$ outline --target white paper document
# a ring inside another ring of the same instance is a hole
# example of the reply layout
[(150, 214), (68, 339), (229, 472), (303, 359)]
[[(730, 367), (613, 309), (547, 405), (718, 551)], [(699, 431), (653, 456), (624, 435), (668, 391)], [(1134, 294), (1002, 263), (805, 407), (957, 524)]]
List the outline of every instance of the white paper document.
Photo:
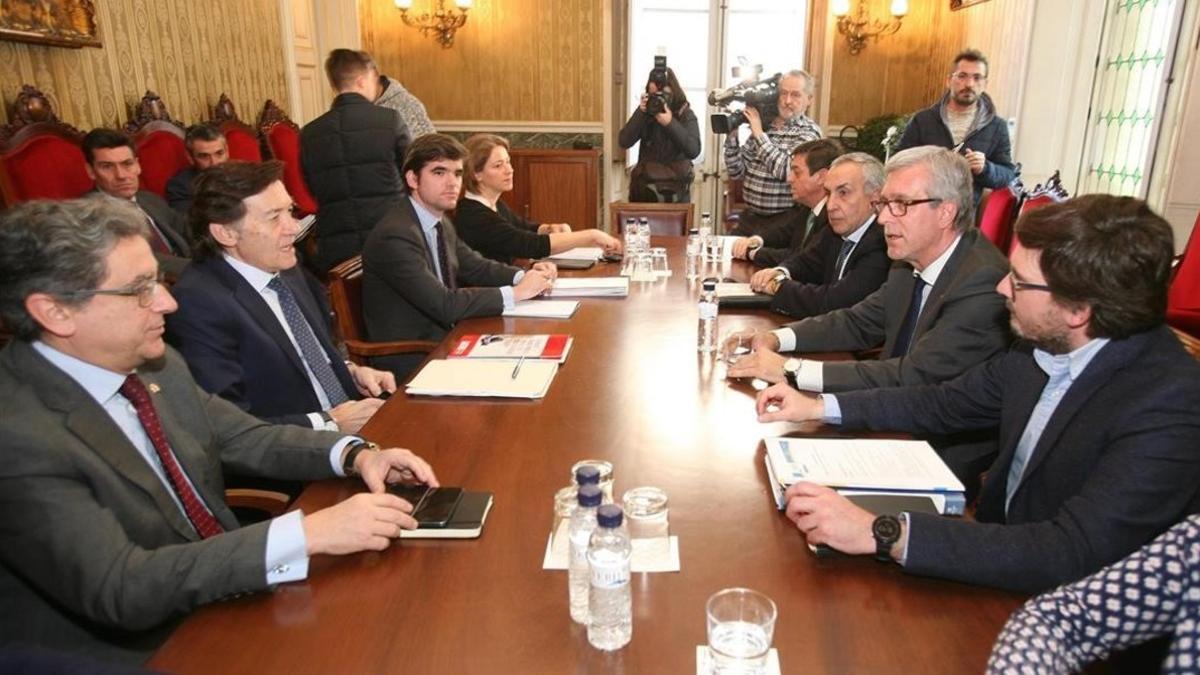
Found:
[(878, 439), (777, 438), (764, 440), (769, 460), (779, 483), (787, 485), (800, 481), (808, 481), (832, 487), (874, 490), (948, 492), (962, 492), (964, 487), (928, 443), (923, 441)]
[[(696, 671), (697, 675), (712, 675), (714, 666), (707, 645), (698, 645), (696, 649), (696, 660), (697, 664)], [(771, 647), (768, 652), (765, 666), (761, 672), (761, 675), (780, 675), (781, 671), (777, 648)]]
[(536, 399), (544, 397), (558, 369), (558, 362), (533, 359), (450, 359), (432, 361), (425, 365), (413, 380), (407, 384), (407, 393), (415, 395), (525, 398)]
[(720, 282), (716, 284), (716, 291), (718, 299), (730, 297), (742, 297), (759, 295), (754, 292), (749, 283)]
[(626, 297), (629, 292), (629, 278), (619, 276), (615, 277), (581, 277), (559, 278), (555, 280), (552, 288), (544, 294), (548, 297)]
[[(680, 572), (679, 544), (677, 535), (667, 538), (641, 539), (632, 539), (631, 572)], [(567, 570), (569, 557), (568, 540), (565, 530), (568, 524), (565, 520), (562, 524), (564, 531), (558, 538), (552, 536), (548, 538), (543, 560), (543, 570)], [(553, 545), (555, 541), (560, 542), (557, 546)]]
[(530, 318), (542, 318), (565, 319), (570, 318), (578, 309), (579, 301), (551, 300), (527, 300), (516, 302), (513, 308), (504, 310), (503, 316), (507, 317)]
[(549, 256), (548, 260), (598, 261), (603, 255), (603, 250), (599, 247), (577, 247)]

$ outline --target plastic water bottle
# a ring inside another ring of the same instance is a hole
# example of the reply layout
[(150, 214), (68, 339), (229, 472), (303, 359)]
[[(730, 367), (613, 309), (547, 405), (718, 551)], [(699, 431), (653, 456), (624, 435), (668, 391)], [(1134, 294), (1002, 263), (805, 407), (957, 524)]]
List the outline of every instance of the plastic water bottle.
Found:
[(715, 351), (717, 347), (718, 298), (716, 292), (716, 278), (707, 278), (702, 283), (702, 289), (698, 306), (699, 319), (698, 324), (698, 351), (702, 353), (710, 353)]
[(685, 258), (686, 256), (686, 279), (691, 280), (696, 279), (699, 275), (697, 258), (700, 254), (700, 243), (699, 230), (693, 227), (689, 232), (687, 240)]
[(703, 212), (701, 215), (701, 222), (700, 231), (703, 248), (703, 254), (707, 260), (720, 261), (720, 256), (718, 246), (718, 240), (713, 231), (711, 212)]
[(604, 495), (597, 484), (582, 485), (578, 494), (578, 505), (572, 514), (569, 526), (570, 553), (568, 571), (570, 616), (575, 622), (587, 625), (589, 620), (589, 598), (590, 576), (588, 560), (588, 550), (591, 535), (596, 526), (597, 520), (596, 513)]
[(618, 650), (630, 641), (632, 636), (632, 616), (630, 578), (631, 543), (627, 532), (622, 528), (623, 513), (620, 507), (612, 504), (601, 506), (597, 513), (597, 527), (592, 534), (587, 556), (591, 571), (590, 607), (591, 615), (587, 633), (589, 643), (596, 648), (608, 651)]
[(639, 241), (640, 251), (644, 253), (649, 252), (650, 248), (651, 229), (648, 219), (642, 216), (639, 220), (638, 232), (639, 234)]
[(630, 276), (632, 272), (633, 261), (636, 257), (639, 239), (636, 221), (634, 218), (625, 218), (623, 227), (624, 251), (621, 274), (624, 276)]

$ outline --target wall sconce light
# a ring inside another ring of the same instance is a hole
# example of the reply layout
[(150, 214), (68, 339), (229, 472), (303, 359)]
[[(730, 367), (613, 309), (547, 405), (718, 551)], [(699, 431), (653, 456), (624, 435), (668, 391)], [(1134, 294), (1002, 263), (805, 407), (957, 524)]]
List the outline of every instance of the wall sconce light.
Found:
[(424, 35), (436, 34), (436, 40), (445, 48), (449, 48), (453, 45), (455, 31), (466, 23), (467, 13), (473, 4), (473, 0), (454, 0), (457, 9), (453, 8), (447, 10), (444, 6), (444, 0), (431, 0), (431, 4), (435, 7), (432, 12), (427, 12), (415, 17), (409, 16), (409, 11), (412, 7), (413, 0), (395, 0), (395, 4), (400, 11), (403, 22), (407, 25), (418, 29)]
[(850, 14), (850, 0), (832, 0), (831, 9), (834, 16), (838, 18), (838, 31), (846, 36), (850, 53), (855, 56), (865, 48), (867, 40), (895, 33), (899, 30), (903, 17), (908, 13), (908, 0), (892, 0), (890, 10), (892, 18), (886, 22), (869, 17), (866, 5), (869, 0), (859, 0), (857, 10), (852, 18)]

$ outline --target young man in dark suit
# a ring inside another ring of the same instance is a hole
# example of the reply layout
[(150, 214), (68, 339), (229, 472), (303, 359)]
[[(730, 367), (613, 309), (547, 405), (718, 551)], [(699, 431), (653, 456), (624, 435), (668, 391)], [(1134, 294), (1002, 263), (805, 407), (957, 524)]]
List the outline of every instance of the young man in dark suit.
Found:
[(186, 217), (193, 198), (193, 184), (199, 173), (211, 167), (222, 164), (229, 160), (227, 140), (219, 129), (212, 124), (202, 123), (190, 126), (186, 132), (184, 142), (191, 164), (182, 169), (169, 179), (166, 185), (166, 198), (171, 208)]
[(173, 278), (177, 278), (190, 261), (191, 250), (185, 221), (181, 215), (172, 210), (162, 198), (151, 192), (139, 189), (141, 169), (132, 140), (124, 133), (113, 129), (97, 128), (89, 132), (82, 141), (86, 172), (95, 184), (92, 194), (135, 204), (149, 225), (147, 237), (155, 256), (163, 270)]
[[(528, 271), (486, 259), (461, 241), (446, 213), (455, 208), (461, 189), (466, 149), (450, 136), (435, 133), (419, 137), (410, 147), (403, 166), (408, 195), (387, 212), (368, 237), (363, 254), (363, 291), (364, 315), (370, 339), (377, 341), (408, 340), (441, 340), (458, 321), (470, 317), (498, 315), (519, 301), (535, 297), (551, 286), (558, 272), (552, 263), (538, 262)], [(420, 358), (400, 356), (377, 360), (377, 364), (401, 375), (407, 374)]]
[(1022, 340), (1010, 350), (938, 386), (907, 387), (817, 396), (777, 384), (758, 395), (759, 420), (820, 420), (845, 427), (938, 434), (999, 428), (1000, 454), (986, 475), (974, 521), (919, 514), (869, 514), (828, 488), (801, 482), (788, 489), (787, 513), (811, 543), (899, 562), (912, 573), (1031, 592), (1074, 581), (1127, 555), (1200, 507), (1200, 368), (1164, 323), (1167, 287), (1174, 250), (1170, 226), (1138, 199), (1090, 194), (1025, 214), (1016, 226), (1017, 244), (1011, 255), (1012, 271), (996, 285), (1010, 308), (1012, 328)]
[(201, 387), (270, 422), (296, 424), (312, 428), (356, 433), (384, 402), (376, 396), (396, 390), (393, 374), (345, 362), (331, 336), (329, 305), (320, 284), (298, 265), (294, 241), (300, 227), (289, 211), (293, 201), (282, 184), (283, 163), (272, 161), (261, 163), (231, 162), (209, 169), (198, 179), (190, 218), (196, 244), (196, 259), (172, 288), (180, 309), (167, 317), (168, 338), (184, 357)]
[[(308, 577), (309, 556), (385, 549), (403, 528), (415, 528), (410, 503), (385, 492), (385, 483), (407, 477), (436, 486), (435, 474), (423, 460), (403, 448), (381, 449), (354, 436), (266, 423), (197, 387), (181, 357), (163, 344), (163, 317), (176, 309), (146, 240), (148, 224), (130, 203), (86, 199), (66, 202), (32, 202), (9, 209), (0, 219), (0, 318), (15, 337), (0, 354), (0, 528), (0, 647), (19, 643), (84, 654), (94, 659), (140, 661), (162, 642), (182, 617), (200, 605)], [(370, 490), (312, 514), (296, 510), (267, 522), (241, 527), (223, 499), (222, 464), (271, 478), (307, 480), (357, 474)]]

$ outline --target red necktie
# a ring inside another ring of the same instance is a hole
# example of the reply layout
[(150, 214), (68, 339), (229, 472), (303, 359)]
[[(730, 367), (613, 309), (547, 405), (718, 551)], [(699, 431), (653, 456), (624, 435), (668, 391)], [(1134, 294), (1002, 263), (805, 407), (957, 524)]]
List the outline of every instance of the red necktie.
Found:
[(204, 505), (198, 495), (185, 478), (183, 471), (169, 446), (159, 418), (144, 384), (134, 373), (126, 378), (119, 391), (132, 404), (145, 431), (150, 439), (173, 488), (182, 505), (187, 516), (193, 526), (203, 539), (225, 532), (224, 529)]

